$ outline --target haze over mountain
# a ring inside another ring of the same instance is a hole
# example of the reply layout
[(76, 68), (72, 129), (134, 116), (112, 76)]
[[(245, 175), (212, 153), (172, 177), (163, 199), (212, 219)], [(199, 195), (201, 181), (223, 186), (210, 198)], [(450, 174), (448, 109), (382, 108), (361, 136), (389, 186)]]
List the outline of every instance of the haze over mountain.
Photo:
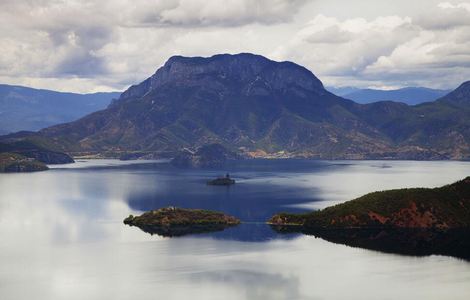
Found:
[(53, 125), (72, 121), (84, 116), (92, 112), (106, 108), (113, 98), (118, 98), (120, 93), (115, 92), (105, 93), (81, 94), (58, 92), (49, 90), (37, 89), (26, 87), (0, 84), (0, 134), (4, 134), (24, 130), (35, 131)]
[(173, 56), (154, 75), (141, 83), (131, 87), (106, 109), (91, 114), (77, 121), (48, 128), (40, 131), (36, 136), (50, 140), (63, 150), (69, 152), (95, 151), (100, 152), (152, 151), (157, 153), (177, 151), (185, 147), (195, 147), (211, 143), (219, 143), (231, 149), (253, 156), (371, 159), (377, 158), (398, 159), (461, 159), (470, 157), (470, 103), (469, 82), (465, 83), (455, 91), (437, 101), (414, 106), (393, 102), (381, 102), (364, 105), (339, 97), (327, 91), (320, 80), (310, 70), (291, 62), (275, 62), (259, 55), (247, 54), (228, 55), (224, 54), (207, 58)]
[(340, 96), (350, 99), (358, 103), (366, 104), (381, 101), (389, 101), (402, 102), (410, 105), (414, 105), (426, 102), (430, 102), (444, 96), (450, 92), (450, 90), (444, 90), (432, 89), (421, 87), (409, 87), (393, 90), (360, 89)]
[(343, 96), (363, 89), (355, 87), (349, 86), (342, 87), (326, 86), (325, 88), (332, 93), (339, 96), (343, 97)]

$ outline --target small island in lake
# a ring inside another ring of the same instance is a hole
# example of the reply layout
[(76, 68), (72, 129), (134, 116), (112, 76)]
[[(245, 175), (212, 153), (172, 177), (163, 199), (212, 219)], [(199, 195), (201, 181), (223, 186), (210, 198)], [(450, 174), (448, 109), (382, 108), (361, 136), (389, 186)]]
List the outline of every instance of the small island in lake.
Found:
[(15, 153), (0, 153), (0, 173), (8, 173), (25, 172), (29, 172), (44, 171), (49, 169), (45, 164), (33, 158), (29, 158)]
[(231, 178), (229, 174), (227, 173), (225, 177), (219, 177), (215, 179), (211, 180), (207, 182), (207, 185), (220, 185), (227, 186), (235, 184), (235, 180)]
[(124, 220), (124, 224), (132, 226), (136, 226), (146, 232), (163, 236), (180, 236), (190, 234), (201, 233), (224, 230), (226, 228), (240, 224), (240, 220), (234, 217), (221, 212), (197, 209), (187, 209), (172, 207), (169, 207), (147, 212), (139, 216), (135, 216), (131, 215)]

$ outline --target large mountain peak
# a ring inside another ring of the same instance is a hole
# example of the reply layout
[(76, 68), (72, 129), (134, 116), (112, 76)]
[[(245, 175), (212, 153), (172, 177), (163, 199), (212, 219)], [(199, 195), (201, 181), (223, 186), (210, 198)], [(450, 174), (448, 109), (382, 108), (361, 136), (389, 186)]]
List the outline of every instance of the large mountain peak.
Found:
[(140, 84), (131, 87), (122, 94), (122, 99), (138, 97), (141, 97), (149, 92), (169, 83), (174, 84), (181, 84), (193, 86), (201, 85), (206, 86), (209, 81), (216, 82), (230, 82), (241, 87), (245, 85), (262, 82), (267, 87), (273, 90), (280, 90), (295, 87), (315, 92), (319, 94), (324, 94), (325, 92), (323, 85), (319, 79), (309, 70), (301, 66), (291, 62), (277, 62), (262, 56), (248, 53), (242, 53), (238, 54), (221, 54), (208, 57), (194, 57), (174, 56), (170, 57), (164, 65), (156, 71), (156, 73)]

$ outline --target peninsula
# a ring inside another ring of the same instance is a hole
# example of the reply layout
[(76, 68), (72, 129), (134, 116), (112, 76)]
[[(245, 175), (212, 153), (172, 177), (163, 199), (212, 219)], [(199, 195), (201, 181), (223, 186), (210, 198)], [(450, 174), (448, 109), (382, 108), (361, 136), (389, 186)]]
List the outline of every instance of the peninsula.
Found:
[(462, 180), (439, 188), (415, 188), (391, 190), (371, 193), (353, 200), (317, 211), (304, 214), (296, 214), (282, 213), (274, 215), (267, 223), (274, 225), (282, 225), (297, 226), (305, 228), (404, 228), (427, 229), (437, 229), (442, 230), (462, 228), (470, 228), (470, 176)]
[(392, 190), (371, 193), (351, 201), (307, 214), (295, 214), (281, 213), (272, 217), (268, 222), (277, 233), (300, 233), (317, 237), (335, 243), (389, 253), (417, 256), (442, 255), (457, 257), (470, 261), (470, 176), (458, 182), (434, 189), (417, 188)]

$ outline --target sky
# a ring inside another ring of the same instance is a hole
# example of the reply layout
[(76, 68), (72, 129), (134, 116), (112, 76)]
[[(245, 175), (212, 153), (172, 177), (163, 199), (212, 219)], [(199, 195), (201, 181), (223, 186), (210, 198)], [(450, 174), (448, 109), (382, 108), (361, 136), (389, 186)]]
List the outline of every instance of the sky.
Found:
[(308, 68), (327, 86), (389, 89), (410, 86), (451, 89), (470, 79), (470, 0), (221, 0), (0, 0), (0, 83), (22, 85), (64, 91), (85, 93), (101, 91), (120, 91), (149, 77), (172, 55), (197, 56), (210, 56), (215, 54), (249, 52), (263, 55), (277, 61), (292, 61)]

